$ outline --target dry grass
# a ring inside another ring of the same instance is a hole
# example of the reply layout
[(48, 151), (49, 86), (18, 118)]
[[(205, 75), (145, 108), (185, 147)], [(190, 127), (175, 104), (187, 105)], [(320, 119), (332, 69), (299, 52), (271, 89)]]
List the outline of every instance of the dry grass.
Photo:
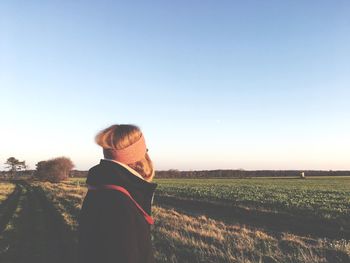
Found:
[(6, 182), (0, 182), (0, 204), (5, 200), (6, 200), (9, 195), (14, 191), (15, 187), (16, 186), (12, 183)]
[(281, 235), (271, 234), (255, 229), (249, 228), (239, 225), (228, 225), (220, 221), (215, 220), (202, 216), (196, 217), (182, 214), (172, 209), (166, 209), (159, 207), (154, 207), (153, 212), (157, 221), (153, 232), (157, 258), (159, 262), (274, 262), (348, 262), (350, 251), (350, 242), (345, 240), (312, 239), (285, 233)]
[[(0, 234), (0, 261), (3, 260), (4, 255), (11, 251), (13, 245), (18, 243), (20, 241), (16, 237), (17, 235), (19, 222), (21, 215), (23, 212), (23, 205), (25, 201), (25, 197), (26, 189), (22, 189), (22, 195), (20, 195), (18, 202), (13, 212), (9, 218), (9, 220), (6, 224), (4, 228)], [(15, 185), (8, 183), (0, 183), (0, 195), (5, 195), (5, 198), (13, 192)], [(4, 211), (0, 210), (0, 219), (2, 219), (8, 211)], [(11, 242), (11, 241), (15, 240), (15, 243)], [(5, 260), (4, 262), (9, 262)], [(7, 193), (7, 195), (4, 194)]]
[(54, 184), (47, 182), (33, 182), (32, 185), (42, 190), (50, 201), (51, 201), (62, 216), (66, 224), (74, 231), (76, 231), (78, 225), (77, 220), (78, 214), (81, 207), (83, 198), (87, 191), (87, 187), (81, 187), (68, 181)]

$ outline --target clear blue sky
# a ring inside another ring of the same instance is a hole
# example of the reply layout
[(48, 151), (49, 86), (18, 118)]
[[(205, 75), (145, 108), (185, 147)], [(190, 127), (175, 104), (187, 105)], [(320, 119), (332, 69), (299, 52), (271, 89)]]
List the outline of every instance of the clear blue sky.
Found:
[(144, 130), (149, 150), (157, 169), (205, 169), (228, 168), (259, 169), (350, 169), (350, 1), (213, 1), (165, 1), (8, 1), (0, 2), (0, 90), (1, 101), (0, 160), (2, 164), (10, 155), (27, 161), (33, 169), (38, 161), (58, 156), (70, 156), (78, 169), (87, 169), (99, 161), (102, 152), (93, 142), (94, 135), (101, 129), (113, 123), (135, 123)]

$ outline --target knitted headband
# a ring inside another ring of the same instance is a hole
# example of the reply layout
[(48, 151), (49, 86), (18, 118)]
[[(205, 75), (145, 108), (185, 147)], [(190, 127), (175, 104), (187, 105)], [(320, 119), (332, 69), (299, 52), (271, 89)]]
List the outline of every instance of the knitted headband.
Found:
[(104, 151), (108, 151), (108, 152), (113, 158), (113, 159), (122, 163), (129, 164), (139, 161), (144, 158), (147, 151), (147, 150), (144, 137), (143, 138), (143, 134), (140, 139), (134, 143), (127, 147), (122, 149), (104, 149)]

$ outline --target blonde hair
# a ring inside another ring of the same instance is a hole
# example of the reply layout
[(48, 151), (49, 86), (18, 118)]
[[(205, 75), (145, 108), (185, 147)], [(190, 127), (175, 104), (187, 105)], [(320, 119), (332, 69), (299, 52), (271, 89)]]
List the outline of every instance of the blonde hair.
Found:
[[(123, 124), (119, 125), (113, 125), (101, 131), (96, 135), (95, 139), (96, 143), (104, 149), (115, 149), (119, 150), (127, 147), (131, 145), (140, 139), (142, 135), (140, 128), (134, 125), (128, 124)], [(154, 175), (154, 171), (153, 164), (147, 152), (142, 160), (130, 164), (126, 164), (131, 168), (138, 172), (146, 181), (152, 181)], [(104, 151), (105, 158), (111, 158), (111, 156), (108, 156), (108, 151)]]

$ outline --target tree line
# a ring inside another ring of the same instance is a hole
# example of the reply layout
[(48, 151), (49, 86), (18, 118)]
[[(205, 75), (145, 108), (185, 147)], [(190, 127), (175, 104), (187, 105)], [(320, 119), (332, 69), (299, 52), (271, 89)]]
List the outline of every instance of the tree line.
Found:
[[(184, 171), (173, 169), (170, 170), (156, 171), (155, 178), (233, 178), (267, 177), (296, 177), (305, 178), (311, 176), (350, 176), (350, 171), (300, 170), (257, 170), (229, 169)], [(75, 167), (73, 163), (68, 157), (60, 157), (38, 162), (35, 170), (27, 170), (28, 167), (24, 161), (20, 161), (14, 157), (9, 157), (5, 163), (8, 172), (0, 172), (0, 176), (9, 175), (14, 178), (16, 174), (20, 176), (31, 176), (35, 179), (44, 181), (57, 182), (67, 179), (69, 177), (86, 177), (88, 172), (87, 171), (71, 170)]]
[[(312, 176), (350, 176), (350, 171), (314, 170), (253, 170), (233, 169), (219, 170), (221, 169), (213, 170), (206, 170), (184, 171), (173, 169), (168, 170), (156, 171), (155, 178), (240, 178), (263, 177), (289, 177), (306, 178)], [(80, 178), (87, 177), (88, 171), (72, 170), (70, 173), (70, 177), (82, 177)]]
[(156, 171), (156, 174), (155, 178), (239, 178), (262, 177), (301, 177), (302, 173), (304, 177), (315, 176), (350, 176), (350, 171), (338, 171), (328, 170), (330, 171), (322, 170), (245, 170), (241, 169), (231, 170), (228, 169), (224, 170), (216, 169), (218, 170), (206, 170), (186, 171), (182, 171), (174, 169), (163, 171)]

